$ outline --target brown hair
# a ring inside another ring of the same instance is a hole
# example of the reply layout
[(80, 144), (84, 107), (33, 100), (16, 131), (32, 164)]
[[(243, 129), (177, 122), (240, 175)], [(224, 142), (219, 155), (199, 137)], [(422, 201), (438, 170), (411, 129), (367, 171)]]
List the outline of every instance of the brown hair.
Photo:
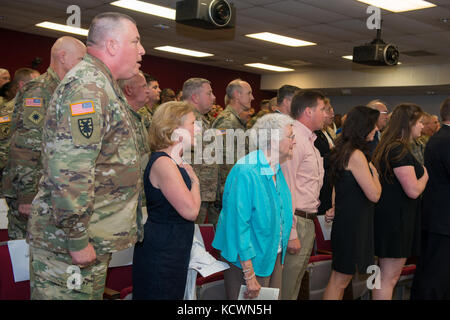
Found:
[(443, 121), (450, 121), (450, 98), (446, 98), (441, 105), (440, 110), (440, 114), (442, 122)]
[[(392, 149), (401, 145), (403, 146), (402, 151), (394, 158), (391, 160), (395, 161), (399, 160), (405, 156), (407, 152), (410, 152), (410, 143), (411, 129), (424, 114), (421, 108), (417, 105), (410, 103), (404, 103), (395, 107), (387, 127), (383, 132), (381, 139), (374, 152), (372, 160), (374, 165), (380, 174), (388, 178), (388, 182), (393, 171), (389, 163), (388, 156)], [(380, 165), (382, 161), (385, 165), (385, 171), (381, 173)]]
[(175, 130), (184, 123), (186, 115), (194, 111), (193, 107), (187, 102), (170, 101), (162, 104), (159, 106), (154, 114), (149, 131), (149, 140), (150, 148), (154, 151), (164, 149), (170, 146), (174, 143), (171, 139), (172, 134)]

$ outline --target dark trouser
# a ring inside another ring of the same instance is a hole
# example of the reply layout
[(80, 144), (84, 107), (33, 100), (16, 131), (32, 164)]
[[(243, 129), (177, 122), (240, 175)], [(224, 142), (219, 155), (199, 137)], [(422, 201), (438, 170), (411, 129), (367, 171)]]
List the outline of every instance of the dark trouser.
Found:
[[(227, 261), (222, 258), (222, 260), (229, 264), (230, 268), (224, 271), (224, 280), (227, 297), (228, 300), (237, 300), (238, 298), (241, 285), (246, 285), (245, 281), (243, 278), (244, 275), (242, 269), (238, 268), (233, 264)], [(256, 276), (256, 278), (261, 287), (265, 287), (276, 288), (280, 289), (279, 300), (281, 297), (282, 273), (281, 254), (278, 253), (274, 269), (271, 275), (266, 277), (262, 277)]]
[(423, 231), (422, 233), (421, 254), (419, 258), (411, 292), (411, 300), (445, 300), (450, 299), (450, 236)]

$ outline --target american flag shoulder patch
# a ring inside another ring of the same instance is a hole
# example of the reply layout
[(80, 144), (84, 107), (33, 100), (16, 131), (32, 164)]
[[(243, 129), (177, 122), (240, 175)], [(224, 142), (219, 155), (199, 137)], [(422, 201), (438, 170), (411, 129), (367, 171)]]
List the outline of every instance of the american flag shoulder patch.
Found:
[(0, 123), (6, 123), (11, 121), (9, 116), (4, 116), (0, 117)]
[(95, 113), (94, 105), (93, 101), (85, 101), (83, 102), (77, 102), (79, 103), (70, 104), (71, 111), (71, 115), (74, 116), (89, 114)]
[(24, 102), (25, 107), (42, 107), (42, 98), (26, 98), (25, 97)]

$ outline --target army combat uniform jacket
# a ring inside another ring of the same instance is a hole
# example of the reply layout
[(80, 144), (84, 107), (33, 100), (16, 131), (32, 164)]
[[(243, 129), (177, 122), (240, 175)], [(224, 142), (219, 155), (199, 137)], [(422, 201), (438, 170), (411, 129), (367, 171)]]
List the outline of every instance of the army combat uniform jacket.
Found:
[(84, 249), (90, 242), (94, 247), (97, 255), (106, 254), (128, 248), (136, 242), (137, 232), (136, 214), (138, 199), (142, 186), (140, 155), (138, 149), (136, 134), (133, 129), (126, 99), (106, 65), (93, 56), (86, 54), (82, 61), (67, 74), (55, 91), (47, 111), (43, 133), (43, 149), (42, 153), (43, 175), (39, 185), (39, 190), (33, 202), (28, 227), (28, 242), (32, 246), (56, 252), (78, 251)]

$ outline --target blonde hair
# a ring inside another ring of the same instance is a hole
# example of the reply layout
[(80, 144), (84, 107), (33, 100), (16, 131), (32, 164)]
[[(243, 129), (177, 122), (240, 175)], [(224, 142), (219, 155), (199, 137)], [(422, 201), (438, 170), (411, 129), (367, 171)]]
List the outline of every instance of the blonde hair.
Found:
[(185, 122), (186, 115), (194, 111), (194, 108), (187, 102), (170, 101), (162, 104), (159, 106), (153, 116), (152, 122), (149, 131), (149, 142), (150, 148), (154, 151), (164, 149), (170, 146), (175, 142), (171, 140), (172, 133)]

